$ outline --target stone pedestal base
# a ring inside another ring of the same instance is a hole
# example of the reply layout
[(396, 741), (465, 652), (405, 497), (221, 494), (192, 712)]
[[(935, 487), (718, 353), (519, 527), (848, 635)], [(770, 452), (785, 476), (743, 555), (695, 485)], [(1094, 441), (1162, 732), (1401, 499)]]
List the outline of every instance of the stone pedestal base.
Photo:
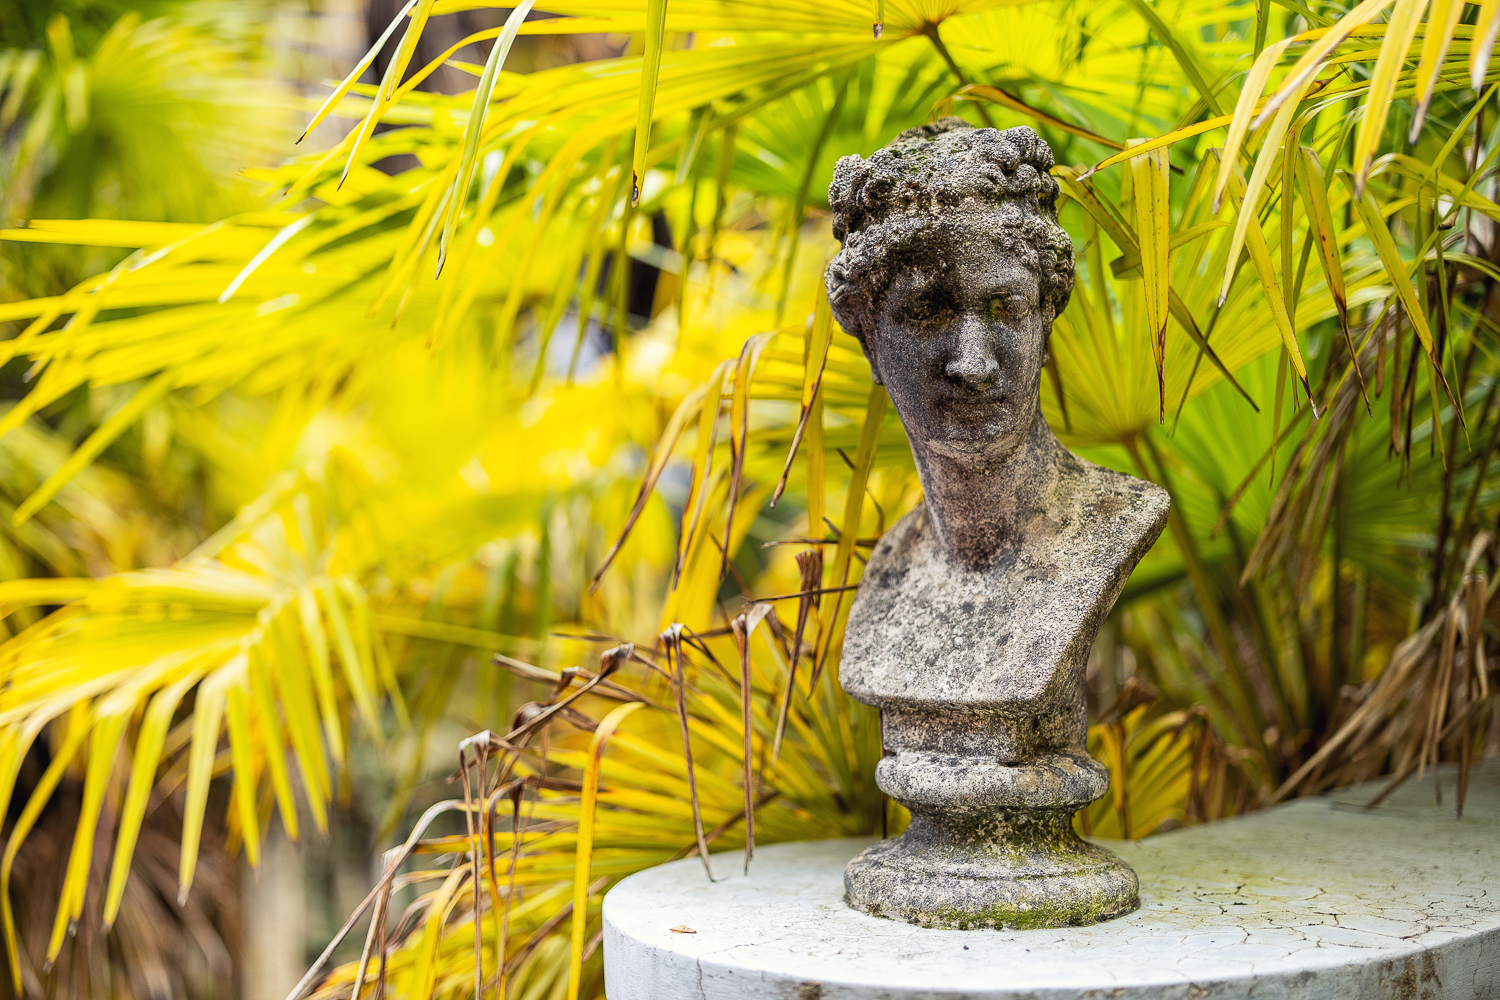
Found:
[(982, 755), (901, 750), (882, 760), (875, 771), (879, 787), (913, 812), (911, 827), (899, 837), (872, 845), (850, 863), (845, 874), (847, 904), (866, 913), (939, 929), (1022, 929), (1081, 926), (1120, 916), (1139, 906), (1137, 875), (1112, 852), (1079, 839), (1072, 827), (1073, 813), (1108, 790), (1107, 769), (1083, 754), (1042, 754), (1021, 765)]
[(1139, 906), (1137, 875), (1112, 852), (1079, 839), (1073, 831), (1069, 812), (1057, 812), (996, 814), (971, 823), (954, 824), (918, 815), (903, 836), (871, 845), (848, 865), (844, 879), (847, 904), (864, 912), (929, 927), (955, 929), (1024, 929), (1086, 925), (1126, 914)]

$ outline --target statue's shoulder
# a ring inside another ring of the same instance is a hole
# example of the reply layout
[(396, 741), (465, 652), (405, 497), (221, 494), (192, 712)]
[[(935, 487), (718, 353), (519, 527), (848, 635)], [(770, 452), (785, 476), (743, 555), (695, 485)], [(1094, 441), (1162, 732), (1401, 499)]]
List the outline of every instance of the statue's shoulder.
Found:
[(862, 577), (869, 585), (866, 589), (898, 584), (913, 565), (924, 564), (936, 558), (925, 499), (919, 503), (882, 534), (868, 558)]
[(1171, 502), (1167, 491), (1154, 483), (1103, 467), (1063, 449), (1058, 465), (1060, 474), (1057, 495), (1068, 519), (1107, 547), (1142, 553), (1154, 543), (1167, 523)]

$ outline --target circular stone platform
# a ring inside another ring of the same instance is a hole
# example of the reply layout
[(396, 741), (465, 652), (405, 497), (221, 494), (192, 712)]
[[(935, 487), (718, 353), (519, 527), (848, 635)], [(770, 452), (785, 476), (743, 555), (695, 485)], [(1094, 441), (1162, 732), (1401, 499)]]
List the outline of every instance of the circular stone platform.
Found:
[(609, 1000), (1001, 1000), (1253, 1000), (1493, 1000), (1500, 997), (1500, 759), (1473, 769), (1464, 819), (1454, 817), (1455, 775), (1443, 770), (1443, 806), (1436, 805), (1432, 778), (1409, 782), (1374, 811), (1363, 809), (1376, 785), (1134, 842), (1107, 842), (1140, 876), (1142, 909), (1094, 927), (1015, 932), (932, 930), (851, 911), (842, 901), (844, 865), (870, 842), (865, 839), (780, 844), (760, 848), (747, 877), (739, 876), (739, 853), (715, 856), (718, 881), (710, 885), (697, 858), (641, 872), (618, 884), (604, 899), (606, 983)]

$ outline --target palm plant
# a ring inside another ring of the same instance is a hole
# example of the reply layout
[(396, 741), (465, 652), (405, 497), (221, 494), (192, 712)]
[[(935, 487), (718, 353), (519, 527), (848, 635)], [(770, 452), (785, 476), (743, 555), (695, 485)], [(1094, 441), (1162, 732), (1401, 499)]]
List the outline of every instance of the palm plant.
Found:
[[(529, 21), (530, 3), (423, 67), (411, 64), (424, 26), (454, 3), (412, 0), (377, 47), (393, 46), (380, 83), (358, 83), (373, 51), (317, 112), (357, 123), (340, 144), (256, 173), (270, 200), (208, 226), (34, 219), (8, 241), (113, 246), (135, 252), (59, 295), (0, 305), (18, 331), (0, 353), (31, 360), (35, 383), (0, 420), (9, 450), (81, 392), (108, 399), (74, 451), (15, 499), (7, 545), (83, 519), (69, 500), (152, 449), (201, 454), (215, 518), (173, 564), (88, 579), (64, 555), (0, 586), (10, 639), (0, 646), (0, 781), (18, 808), (0, 880), (63, 779), (81, 787), (72, 850), (39, 966), (62, 956), (73, 920), (114, 919), (151, 802), (182, 796), (179, 891), (189, 893), (203, 830), (217, 815), (252, 862), (274, 811), (290, 836), (322, 823), (356, 747), (418, 746), (443, 718), (473, 724), (453, 776), (465, 791), (411, 820), (399, 795), (385, 833), (406, 832), (361, 910), (366, 942), (320, 982), (320, 996), (435, 995), (575, 996), (600, 992), (598, 898), (616, 878), (666, 859), (730, 846), (900, 829), (870, 778), (880, 747), (876, 719), (837, 688), (840, 633), (865, 546), (921, 498), (899, 422), (822, 303), (824, 181), (838, 155), (870, 151), (916, 120), (947, 111), (1039, 129), (1058, 153), (1064, 224), (1080, 242), (1080, 285), (1056, 327), (1043, 407), (1071, 448), (1167, 486), (1176, 501), (1168, 535), (1140, 568), (1094, 655), (1092, 750), (1111, 767), (1115, 791), (1078, 818), (1086, 832), (1129, 837), (1232, 813), (1278, 796), (1469, 755), (1496, 738), (1483, 638), (1490, 597), (1496, 267), (1492, 49), (1500, 7), (1406, 0), (1357, 6), (1096, 2), (561, 3)], [(504, 68), (518, 35), (588, 33), (634, 36), (634, 54), (518, 75)], [(475, 91), (450, 97), (416, 89), (444, 63), (476, 76)], [(49, 763), (23, 803), (12, 789), (39, 745)], [(495, 38), (484, 67), (453, 60), (459, 47)], [(19, 990), (28, 967), (7, 909), (8, 947)], [(391, 176), (370, 165), (401, 152), (420, 165)], [(432, 766), (415, 753), (405, 784)]]
[[(74, 22), (57, 12), (46, 21), (45, 32), (5, 32), (19, 44), (0, 46), (0, 191), (0, 218), (13, 225), (29, 218), (110, 218), (203, 223), (256, 205), (255, 191), (235, 174), (244, 167), (270, 161), (275, 145), (273, 134), (290, 126), (290, 116), (271, 88), (249, 86), (243, 55), (224, 40), (210, 40), (204, 32), (165, 17), (143, 22), (138, 12), (92, 9)], [(0, 277), (8, 299), (55, 295), (124, 256), (107, 241), (86, 253), (37, 246), (24, 256), (8, 256)], [(106, 13), (115, 20), (101, 34), (91, 22)], [(83, 37), (74, 40), (75, 22)]]

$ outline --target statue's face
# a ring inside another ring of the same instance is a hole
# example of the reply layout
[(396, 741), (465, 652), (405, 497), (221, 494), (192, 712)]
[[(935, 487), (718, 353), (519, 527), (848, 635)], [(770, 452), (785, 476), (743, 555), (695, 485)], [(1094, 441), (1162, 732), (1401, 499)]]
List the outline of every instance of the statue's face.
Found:
[(930, 450), (956, 457), (1000, 457), (1012, 451), (1025, 439), (1037, 415), (1047, 339), (1053, 318), (1051, 307), (1041, 303), (1038, 277), (997, 242), (998, 226), (984, 212), (928, 229), (897, 252), (910, 261), (890, 286), (877, 320), (873, 343), (867, 345), (877, 377), (883, 382), (910, 436)]

